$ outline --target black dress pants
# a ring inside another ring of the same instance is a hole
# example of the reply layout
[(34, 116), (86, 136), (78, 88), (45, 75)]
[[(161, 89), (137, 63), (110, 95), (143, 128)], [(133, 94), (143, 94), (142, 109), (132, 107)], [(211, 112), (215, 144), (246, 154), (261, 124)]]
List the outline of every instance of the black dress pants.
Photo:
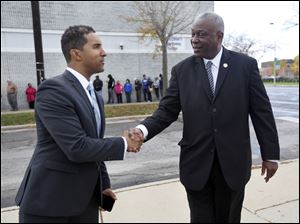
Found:
[(209, 178), (206, 184), (203, 189), (199, 191), (195, 191), (186, 189), (190, 210), (191, 223), (239, 223), (241, 218), (241, 214), (242, 206), (244, 198), (244, 192), (245, 186), (240, 189), (236, 191), (231, 190), (224, 179), (216, 154)]

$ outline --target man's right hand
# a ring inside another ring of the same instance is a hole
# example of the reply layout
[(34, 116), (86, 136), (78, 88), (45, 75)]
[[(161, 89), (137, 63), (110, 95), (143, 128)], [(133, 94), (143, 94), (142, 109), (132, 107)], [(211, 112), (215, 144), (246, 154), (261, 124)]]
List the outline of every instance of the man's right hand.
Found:
[(141, 146), (143, 144), (144, 140), (144, 136), (142, 132), (139, 128), (133, 128), (129, 130), (129, 135), (131, 139), (137, 142), (140, 142)]
[(126, 130), (123, 133), (123, 137), (125, 137), (128, 145), (127, 150), (129, 152), (135, 152), (135, 153), (140, 151), (140, 148), (143, 143), (144, 139), (142, 132), (139, 129), (135, 128), (134, 129)]

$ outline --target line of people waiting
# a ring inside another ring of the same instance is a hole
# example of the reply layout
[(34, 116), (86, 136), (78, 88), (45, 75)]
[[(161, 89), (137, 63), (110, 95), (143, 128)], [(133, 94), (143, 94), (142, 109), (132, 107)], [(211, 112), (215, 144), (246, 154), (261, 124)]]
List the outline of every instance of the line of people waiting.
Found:
[[(163, 83), (162, 74), (159, 75), (159, 77), (155, 77), (154, 81), (149, 77), (147, 77), (144, 73), (142, 80), (140, 80), (136, 78), (134, 80), (134, 87), (136, 94), (136, 102), (142, 102), (142, 92), (143, 94), (145, 103), (146, 102), (152, 102), (152, 92), (154, 92), (157, 100), (161, 100), (160, 99), (163, 95)], [(125, 93), (127, 103), (131, 103), (132, 101), (131, 95), (132, 95), (133, 90), (133, 86), (128, 78), (126, 81), (123, 86), (119, 80), (115, 81), (111, 74), (109, 74), (107, 83), (108, 83), (108, 99), (107, 104), (113, 104), (115, 101), (114, 95), (116, 95), (117, 101), (117, 103), (123, 103), (122, 94)], [(98, 79), (96, 78), (94, 82), (94, 87), (96, 90), (95, 85), (95, 81)], [(103, 87), (103, 82), (102, 85)]]
[[(143, 91), (144, 101), (147, 102), (152, 102), (152, 92), (154, 92), (158, 101), (163, 95), (163, 87), (162, 74), (159, 75), (159, 77), (155, 77), (154, 82), (149, 76), (148, 78), (144, 73), (142, 81), (136, 78), (134, 80), (134, 87), (136, 94), (136, 102), (142, 102), (142, 93)], [(107, 104), (113, 104), (115, 99), (114, 95), (116, 95), (117, 103), (123, 103), (122, 94), (125, 93), (127, 103), (132, 103), (132, 98), (133, 86), (128, 78), (123, 86), (119, 80), (115, 81), (111, 74), (109, 74), (107, 84), (108, 82), (108, 99)], [(18, 111), (18, 106), (17, 97), (18, 89), (15, 83), (14, 84), (11, 80), (7, 80), (7, 94), (8, 102), (10, 106), (12, 111)], [(36, 94), (36, 88), (34, 88), (30, 82), (25, 91), (27, 101), (30, 109), (34, 109), (34, 105)], [(94, 88), (96, 91), (96, 93), (102, 95), (103, 82), (97, 74), (93, 82)]]
[[(7, 99), (12, 111), (19, 111), (17, 98), (18, 90), (17, 85), (10, 80), (7, 80)], [(30, 109), (34, 109), (34, 105), (36, 94), (36, 88), (33, 87), (31, 83), (28, 83), (28, 85), (25, 91), (27, 101)], [(2, 95), (1, 96), (2, 98)]]

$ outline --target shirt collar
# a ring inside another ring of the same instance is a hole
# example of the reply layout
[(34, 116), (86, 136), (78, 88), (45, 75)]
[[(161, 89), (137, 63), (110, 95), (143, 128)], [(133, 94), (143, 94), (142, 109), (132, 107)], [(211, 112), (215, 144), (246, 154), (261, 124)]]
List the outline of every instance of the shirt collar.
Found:
[(220, 63), (223, 50), (223, 47), (221, 47), (221, 49), (216, 56), (212, 59), (207, 59), (203, 58), (205, 65), (206, 65), (208, 61), (211, 61), (215, 67), (216, 66), (218, 68)]
[(91, 82), (87, 80), (84, 76), (75, 70), (69, 67), (65, 68), (70, 72), (76, 77), (81, 84), (85, 90), (86, 90), (88, 86)]

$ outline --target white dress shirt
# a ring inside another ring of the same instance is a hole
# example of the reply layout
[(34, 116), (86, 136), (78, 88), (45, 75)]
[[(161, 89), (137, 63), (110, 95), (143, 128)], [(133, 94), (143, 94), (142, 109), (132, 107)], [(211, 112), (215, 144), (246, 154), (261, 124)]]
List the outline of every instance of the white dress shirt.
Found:
[(217, 55), (212, 59), (207, 59), (203, 58), (205, 66), (206, 67), (207, 62), (210, 61), (212, 62), (212, 64), (211, 68), (213, 77), (214, 85), (214, 92), (215, 92), (217, 77), (218, 79), (218, 72), (220, 64), (222, 54), (223, 50), (223, 48), (221, 48), (221, 49)]

